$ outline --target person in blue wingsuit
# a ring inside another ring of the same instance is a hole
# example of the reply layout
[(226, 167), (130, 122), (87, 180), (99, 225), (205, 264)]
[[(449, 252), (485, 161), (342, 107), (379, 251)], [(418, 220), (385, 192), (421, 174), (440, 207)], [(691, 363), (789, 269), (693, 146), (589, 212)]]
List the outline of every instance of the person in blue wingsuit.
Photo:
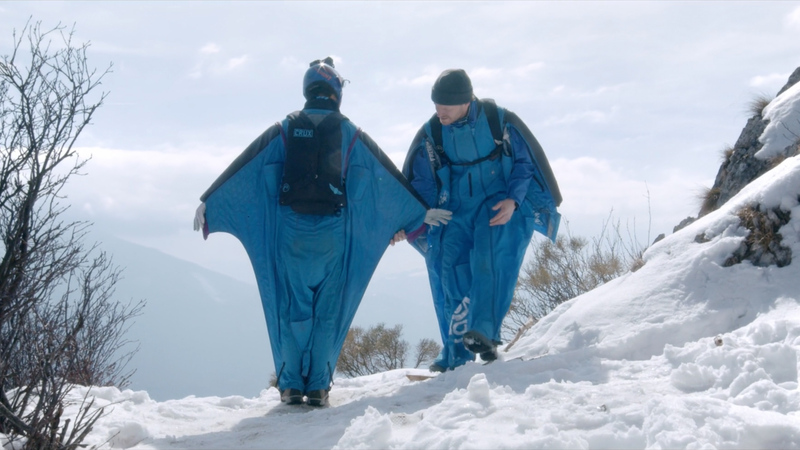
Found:
[(339, 112), (345, 81), (334, 68), (333, 60), (329, 57), (311, 63), (303, 79), (304, 108), (291, 114), (265, 131), (228, 167), (201, 197), (202, 202), (196, 212), (194, 228), (203, 231), (204, 239), (212, 232), (227, 232), (238, 238), (246, 250), (255, 273), (265, 316), (282, 401), (294, 405), (326, 406), (336, 363), (353, 318), (375, 268), (396, 232), (447, 223), (450, 213), (439, 209), (429, 209), (374, 141)]
[(453, 212), (452, 219), (445, 227), (428, 227), (412, 233), (397, 232), (391, 244), (406, 239), (424, 255), (443, 344), (442, 352), (429, 368), (433, 371), (443, 372), (474, 360), (477, 353), (485, 363), (496, 360), (502, 322), (509, 309), (525, 251), (535, 229), (555, 242), (560, 219), (557, 209), (562, 199), (556, 181), (543, 150), (529, 129), (516, 114), (498, 106), (490, 99), (476, 100), (470, 79), (463, 69), (450, 69), (443, 72), (434, 83), (431, 96), (437, 112), (421, 128), (412, 143), (402, 171), (427, 204)]

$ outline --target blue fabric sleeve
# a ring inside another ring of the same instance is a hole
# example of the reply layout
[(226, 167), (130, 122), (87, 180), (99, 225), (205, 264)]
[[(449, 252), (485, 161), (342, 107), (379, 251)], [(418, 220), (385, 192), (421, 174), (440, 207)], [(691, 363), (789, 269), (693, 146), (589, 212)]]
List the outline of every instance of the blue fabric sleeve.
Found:
[(507, 195), (519, 205), (521, 205), (526, 196), (530, 184), (536, 171), (525, 141), (515, 127), (508, 125), (510, 139), (514, 161), (510, 176), (507, 182), (508, 186)]

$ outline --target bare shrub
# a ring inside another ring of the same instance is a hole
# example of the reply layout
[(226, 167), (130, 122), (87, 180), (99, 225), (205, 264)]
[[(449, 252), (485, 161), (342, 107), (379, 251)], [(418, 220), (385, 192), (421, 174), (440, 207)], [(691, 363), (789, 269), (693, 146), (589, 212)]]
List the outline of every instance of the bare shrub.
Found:
[(124, 338), (130, 320), (141, 312), (144, 302), (124, 305), (111, 300), (120, 273), (104, 253), (82, 244), (89, 224), (82, 222), (65, 222), (62, 189), (70, 177), (79, 173), (86, 160), (80, 159), (73, 147), (77, 139), (105, 98), (105, 94), (93, 94), (108, 71), (99, 73), (88, 67), (86, 55), (88, 44), (73, 45), (73, 32), (59, 26), (44, 32), (37, 23), (27, 25), (18, 36), (15, 31), (13, 52), (0, 60), (0, 238), (3, 252), (0, 264), (0, 432), (12, 441), (12, 445), (40, 449), (76, 449), (103, 413), (86, 397), (74, 417), (64, 417), (67, 395), (75, 384), (125, 386), (132, 372), (126, 371), (126, 365), (135, 352)]
[(567, 225), (565, 234), (560, 234), (555, 243), (545, 240), (532, 244), (532, 252), (520, 275), (510, 309), (504, 320), (501, 332), (505, 341), (512, 340), (509, 349), (522, 333), (562, 303), (591, 290), (630, 270), (637, 270), (644, 265), (643, 254), (647, 247), (638, 243), (634, 226), (623, 233), (618, 219), (615, 223), (610, 215), (598, 236), (591, 240), (571, 234)]
[[(365, 330), (358, 326), (351, 327), (346, 338), (336, 366), (337, 371), (349, 377), (362, 376), (396, 369), (404, 367), (409, 347), (408, 342), (402, 339), (402, 325), (396, 325), (392, 328), (387, 328), (382, 322)], [(430, 339), (422, 339), (416, 346), (415, 367), (436, 357), (441, 349), (440, 345)]]
[(429, 364), (436, 358), (441, 350), (441, 346), (435, 341), (431, 339), (423, 338), (418, 343), (415, 350), (416, 354), (414, 367), (417, 368), (426, 363)]

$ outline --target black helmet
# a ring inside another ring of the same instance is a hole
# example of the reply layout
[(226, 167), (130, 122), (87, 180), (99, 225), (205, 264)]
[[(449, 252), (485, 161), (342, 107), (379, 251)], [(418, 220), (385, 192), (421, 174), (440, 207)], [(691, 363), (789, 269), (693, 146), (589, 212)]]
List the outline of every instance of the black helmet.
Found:
[(342, 89), (345, 81), (334, 68), (333, 58), (327, 57), (321, 60), (316, 60), (310, 63), (309, 68), (305, 74), (303, 82), (303, 93), (305, 98), (309, 100), (317, 93), (315, 88), (322, 87), (324, 92), (328, 90), (327, 94), (335, 94), (337, 104), (341, 104), (342, 94)]

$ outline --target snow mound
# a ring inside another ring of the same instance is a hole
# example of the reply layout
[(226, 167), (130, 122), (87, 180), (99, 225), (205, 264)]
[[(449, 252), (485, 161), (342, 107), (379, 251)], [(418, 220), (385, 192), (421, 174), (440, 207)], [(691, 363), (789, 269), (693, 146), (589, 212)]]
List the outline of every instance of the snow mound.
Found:
[(800, 83), (796, 83), (772, 101), (762, 112), (763, 118), (769, 122), (759, 139), (763, 146), (755, 155), (759, 159), (767, 160), (781, 155), (787, 147), (800, 141)]

